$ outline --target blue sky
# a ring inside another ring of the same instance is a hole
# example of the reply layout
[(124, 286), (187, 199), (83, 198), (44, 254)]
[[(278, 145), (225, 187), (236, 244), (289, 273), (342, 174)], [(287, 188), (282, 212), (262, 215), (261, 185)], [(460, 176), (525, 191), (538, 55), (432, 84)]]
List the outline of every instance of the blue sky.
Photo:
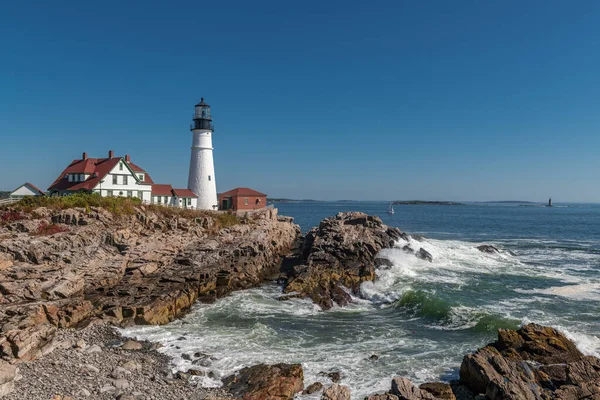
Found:
[(247, 185), (275, 197), (338, 199), (506, 200), (510, 199), (600, 202), (600, 3), (592, 1), (314, 1), (292, 2), (278, 0), (209, 2), (59, 1), (4, 2), (0, 7), (0, 189), (12, 189), (27, 180), (45, 189), (69, 162), (86, 150), (91, 157), (102, 157), (112, 148), (118, 155), (131, 154), (132, 160), (148, 170), (156, 182), (186, 187), (192, 134), (188, 131), (194, 104), (202, 97), (212, 106), (217, 187), (219, 191)]

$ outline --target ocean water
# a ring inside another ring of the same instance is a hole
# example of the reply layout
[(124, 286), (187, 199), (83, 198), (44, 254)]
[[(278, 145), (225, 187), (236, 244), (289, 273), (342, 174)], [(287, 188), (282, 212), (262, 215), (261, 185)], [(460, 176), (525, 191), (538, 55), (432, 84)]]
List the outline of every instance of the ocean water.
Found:
[[(349, 306), (323, 312), (307, 300), (278, 301), (282, 289), (275, 283), (267, 283), (259, 288), (235, 293), (212, 304), (197, 304), (184, 319), (159, 327), (136, 327), (125, 330), (126, 334), (163, 343), (162, 351), (173, 357), (173, 369), (184, 370), (192, 367), (206, 371), (207, 376), (199, 378), (205, 386), (219, 386), (221, 378), (243, 367), (263, 362), (297, 362), (303, 364), (306, 386), (316, 381), (329, 382), (320, 372), (341, 371), (342, 383), (351, 387), (353, 399), (362, 399), (365, 395), (388, 390), (393, 376), (405, 376), (417, 382), (455, 379), (464, 355), (495, 339), (497, 328), (516, 328), (525, 323), (534, 322), (557, 327), (573, 339), (585, 354), (600, 354), (600, 204), (556, 204), (553, 208), (507, 204), (469, 204), (464, 206), (398, 205), (394, 215), (387, 215), (387, 204), (383, 202), (330, 202), (326, 203), (277, 203), (280, 214), (293, 216), (305, 232), (321, 220), (340, 211), (362, 211), (380, 216), (386, 224), (427, 237), (425, 241), (413, 243), (413, 248), (423, 247), (433, 255), (433, 263), (420, 260), (397, 249), (384, 250), (394, 267), (377, 271), (378, 280), (362, 284), (360, 296)], [(501, 249), (501, 254), (485, 254), (474, 248), (480, 244), (492, 244)], [(207, 355), (194, 361), (185, 358), (197, 351)]]

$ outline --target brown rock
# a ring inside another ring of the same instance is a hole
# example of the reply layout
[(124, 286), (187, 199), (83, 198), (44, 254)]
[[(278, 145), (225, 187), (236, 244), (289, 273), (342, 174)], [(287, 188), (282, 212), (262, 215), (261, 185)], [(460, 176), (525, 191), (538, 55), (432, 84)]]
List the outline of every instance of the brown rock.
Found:
[(223, 379), (223, 387), (235, 396), (248, 400), (279, 399), (293, 399), (296, 393), (302, 392), (303, 387), (303, 371), (300, 364), (279, 364), (271, 365), (262, 364), (245, 368), (230, 376)]
[(542, 398), (577, 399), (600, 398), (600, 359), (584, 356), (569, 339), (555, 329), (534, 324), (529, 324), (516, 331), (500, 330), (497, 341), (464, 358), (460, 371), (460, 382), (476, 394), (483, 394), (492, 400), (509, 399), (527, 399), (536, 400)]
[(386, 394), (378, 394), (372, 395), (367, 397), (367, 400), (399, 400), (398, 396), (388, 393), (384, 393)]
[(17, 375), (18, 369), (14, 366), (5, 361), (0, 359), (0, 398), (14, 391), (14, 380)]
[(432, 382), (430, 383), (425, 383), (419, 386), (420, 389), (429, 393), (437, 399), (450, 400), (456, 400), (456, 396), (454, 394), (450, 385), (446, 383), (438, 382)]
[(132, 340), (127, 340), (121, 347), (122, 349), (127, 350), (139, 350), (143, 349), (143, 347), (142, 343)]
[(351, 393), (349, 388), (345, 386), (334, 383), (328, 388), (324, 391), (321, 397), (322, 400), (351, 400)]
[(397, 396), (402, 400), (434, 400), (434, 396), (427, 392), (414, 385), (411, 381), (405, 378), (394, 378), (392, 381), (391, 389), (390, 393)]

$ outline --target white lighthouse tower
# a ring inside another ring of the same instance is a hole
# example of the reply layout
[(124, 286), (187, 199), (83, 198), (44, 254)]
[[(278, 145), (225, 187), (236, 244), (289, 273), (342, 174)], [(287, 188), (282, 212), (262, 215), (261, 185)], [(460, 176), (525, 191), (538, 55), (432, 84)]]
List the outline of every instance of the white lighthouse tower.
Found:
[(190, 128), (193, 134), (190, 165), (188, 181), (188, 188), (198, 196), (197, 207), (199, 209), (212, 210), (218, 207), (213, 157), (212, 136), (214, 128), (210, 114), (210, 106), (204, 102), (203, 97), (200, 103), (196, 104), (193, 118), (193, 122)]

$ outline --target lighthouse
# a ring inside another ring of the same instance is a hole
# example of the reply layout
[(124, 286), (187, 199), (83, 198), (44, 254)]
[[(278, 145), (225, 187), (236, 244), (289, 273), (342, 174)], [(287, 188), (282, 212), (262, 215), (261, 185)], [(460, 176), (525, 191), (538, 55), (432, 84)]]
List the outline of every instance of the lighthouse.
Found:
[(190, 129), (193, 135), (192, 140), (191, 155), (188, 182), (188, 188), (198, 196), (197, 209), (212, 210), (218, 207), (213, 157), (212, 136), (214, 129), (210, 113), (210, 106), (204, 102), (204, 97), (201, 101), (195, 105), (195, 110), (192, 123)]

